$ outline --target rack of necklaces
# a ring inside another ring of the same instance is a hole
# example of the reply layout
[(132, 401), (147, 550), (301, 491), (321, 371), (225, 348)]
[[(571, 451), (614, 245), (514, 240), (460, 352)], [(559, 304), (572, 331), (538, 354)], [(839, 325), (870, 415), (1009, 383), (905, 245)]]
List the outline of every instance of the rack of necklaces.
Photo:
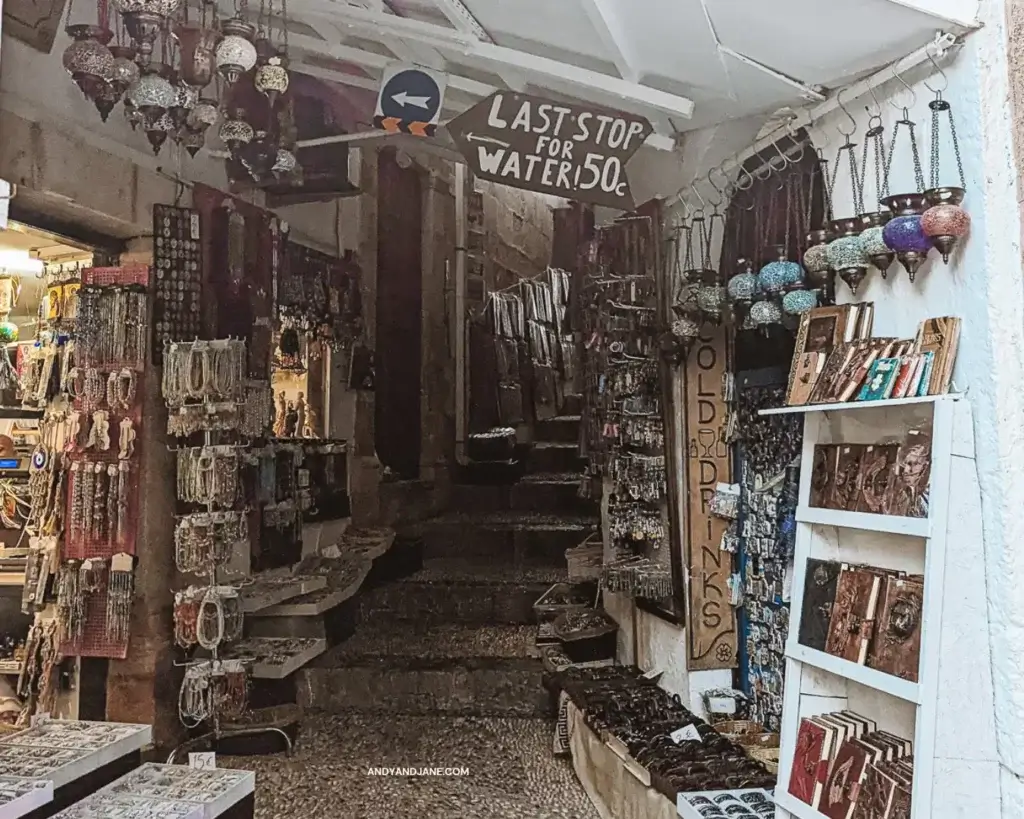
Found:
[(592, 265), (587, 294), (595, 322), (586, 335), (588, 421), (592, 435), (600, 438), (592, 448), (591, 473), (600, 472), (609, 491), (606, 535), (611, 549), (606, 555), (601, 580), (607, 590), (660, 601), (673, 593), (667, 529), (665, 460), (656, 315), (656, 257), (650, 218), (629, 216), (600, 231), (591, 257)]
[(272, 399), (268, 383), (247, 380), (249, 366), (246, 342), (233, 339), (165, 343), (162, 392), (169, 411), (168, 434), (178, 439), (176, 492), (181, 514), (177, 516), (174, 534), (175, 562), (180, 572), (202, 579), (175, 594), (174, 611), (174, 640), (190, 657), (179, 694), (179, 712), (183, 723), (191, 729), (208, 722), (218, 736), (221, 719), (239, 718), (248, 704), (248, 672), (240, 661), (220, 659), (221, 645), (241, 638), (243, 625), (242, 603), (237, 590), (226, 582), (229, 574), (249, 575), (250, 514), (246, 504), (243, 476), (251, 439), (265, 436), (271, 423)]

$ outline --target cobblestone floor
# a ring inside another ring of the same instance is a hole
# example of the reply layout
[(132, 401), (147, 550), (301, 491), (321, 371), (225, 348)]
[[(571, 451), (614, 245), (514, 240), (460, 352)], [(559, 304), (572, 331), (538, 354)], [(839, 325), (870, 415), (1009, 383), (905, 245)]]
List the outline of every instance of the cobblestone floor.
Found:
[[(576, 779), (569, 761), (552, 757), (552, 722), (538, 719), (493, 719), (440, 716), (422, 717), (351, 714), (307, 714), (294, 756), (219, 758), (219, 765), (257, 771), (257, 819), (532, 819), (597, 819), (597, 815)], [(469, 768), (466, 776), (422, 777), (368, 775), (371, 767), (425, 767)]]

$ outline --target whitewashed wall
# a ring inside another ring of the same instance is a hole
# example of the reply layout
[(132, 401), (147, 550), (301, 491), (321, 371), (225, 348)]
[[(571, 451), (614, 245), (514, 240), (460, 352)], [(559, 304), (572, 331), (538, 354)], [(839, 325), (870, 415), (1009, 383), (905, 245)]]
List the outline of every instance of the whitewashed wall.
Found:
[[(965, 536), (952, 539), (945, 595), (956, 602), (957, 620), (944, 622), (941, 679), (953, 687), (961, 703), (940, 733), (934, 816), (1024, 816), (1024, 651), (1024, 515), (1024, 321), (1021, 252), (1021, 220), (1014, 162), (1005, 24), (1006, 0), (982, 0), (980, 17), (985, 27), (969, 36), (957, 59), (946, 67), (946, 81), (929, 65), (905, 77), (917, 99), (896, 79), (876, 91), (888, 139), (901, 112), (888, 103), (907, 106), (915, 124), (927, 183), (929, 168), (931, 94), (924, 81), (938, 88), (948, 81), (944, 96), (953, 104), (967, 182), (966, 207), (973, 217), (972, 231), (946, 267), (936, 253), (919, 271), (914, 285), (896, 263), (885, 281), (874, 270), (862, 286), (858, 300), (875, 302), (875, 335), (912, 336), (921, 319), (954, 314), (964, 319), (954, 386), (969, 397), (973, 414), (974, 458), (958, 458), (953, 474), (953, 496), (980, 500), (981, 521), (957, 521), (950, 529)], [(701, 690), (728, 682), (728, 672), (687, 674), (685, 631), (640, 613), (640, 659), (645, 667), (666, 668), (665, 687), (697, 700)], [(734, 152), (728, 125), (688, 136), (687, 144), (712, 146), (687, 162), (697, 179)], [(850, 129), (845, 114), (837, 112), (810, 127), (812, 139), (831, 161), (844, 140), (836, 128)], [(913, 166), (902, 135), (892, 165), (890, 191), (914, 190)], [(860, 143), (874, 100), (869, 96), (849, 102)], [(623, 623), (622, 654), (633, 658), (629, 604), (612, 604)], [(836, 215), (852, 215), (852, 196), (842, 171), (835, 204)], [(943, 144), (943, 184), (957, 184), (954, 158), (948, 141)], [(749, 119), (733, 126), (738, 140), (752, 132)], [(839, 302), (854, 300), (842, 282), (837, 284)], [(963, 812), (971, 794), (977, 795), (974, 812)], [(970, 742), (955, 737), (971, 734)]]

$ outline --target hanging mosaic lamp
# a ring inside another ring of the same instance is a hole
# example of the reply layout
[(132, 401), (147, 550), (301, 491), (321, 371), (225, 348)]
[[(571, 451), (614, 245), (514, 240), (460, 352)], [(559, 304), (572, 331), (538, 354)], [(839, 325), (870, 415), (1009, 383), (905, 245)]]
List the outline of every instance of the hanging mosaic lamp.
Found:
[(752, 324), (766, 332), (771, 325), (781, 323), (782, 319), (782, 312), (779, 306), (774, 300), (766, 298), (755, 302), (752, 306), (749, 314), (749, 318)]
[(215, 55), (217, 70), (229, 84), (233, 84), (245, 73), (253, 68), (257, 61), (257, 51), (252, 41), (257, 28), (245, 20), (237, 17), (222, 22), (221, 29), (224, 36), (217, 47)]
[(277, 98), (285, 93), (289, 86), (289, 74), (280, 56), (274, 56), (258, 68), (254, 77), (254, 88), (266, 96), (272, 108)]
[(184, 128), (191, 112), (199, 102), (200, 89), (179, 80), (175, 86), (176, 98), (169, 111), (177, 129)]
[(180, 137), (180, 143), (193, 159), (199, 151), (204, 147), (205, 141), (205, 132), (187, 125)]
[(135, 60), (136, 52), (132, 47), (118, 46), (110, 46), (110, 51), (114, 59), (111, 78), (108, 84), (108, 88), (95, 103), (103, 121), (106, 122), (109, 115), (117, 103), (122, 100), (127, 89), (140, 78), (140, 72)]
[(277, 159), (277, 146), (265, 130), (255, 131), (253, 138), (239, 149), (237, 153), (240, 161), (254, 180), (258, 181), (271, 171)]
[(65, 31), (74, 39), (61, 56), (63, 65), (87, 99), (94, 102), (104, 94), (109, 92), (109, 85), (114, 76), (115, 58), (106, 44), (112, 39), (112, 32), (99, 26), (85, 24), (69, 25)]
[(154, 154), (158, 154), (169, 136), (177, 129), (170, 113), (166, 111), (157, 116), (144, 118), (144, 129)]
[(157, 72), (153, 65), (138, 80), (130, 86), (126, 93), (126, 101), (148, 121), (155, 121), (164, 113), (175, 104), (177, 97), (177, 91), (171, 83)]
[(806, 240), (808, 246), (803, 256), (803, 263), (806, 281), (810, 287), (817, 290), (824, 296), (831, 278), (831, 270), (828, 260), (828, 232), (823, 229), (808, 232)]
[(723, 310), (726, 304), (726, 289), (721, 283), (717, 271), (710, 269), (703, 269), (698, 272), (698, 282), (695, 295), (697, 306), (706, 322), (717, 325), (721, 322)]
[[(962, 206), (966, 190), (966, 184), (957, 134), (950, 104), (943, 99), (941, 90), (937, 90), (935, 98), (929, 105), (932, 113), (930, 187), (925, 192), (926, 203), (930, 206), (922, 215), (922, 228), (947, 265), (951, 254), (960, 239), (967, 235), (970, 227), (970, 215)], [(959, 186), (940, 186), (940, 144), (941, 140), (940, 121), (941, 113), (945, 113), (959, 176)]]
[(182, 82), (200, 89), (205, 88), (213, 79), (216, 73), (216, 49), (223, 36), (219, 30), (194, 23), (185, 22), (174, 25), (173, 34), (178, 42), (180, 58), (179, 74)]
[(866, 226), (860, 234), (860, 238), (864, 253), (870, 261), (880, 272), (883, 278), (887, 278), (888, 270), (895, 258), (895, 254), (884, 241), (884, 227), (891, 218), (891, 212), (880, 212), (861, 214), (861, 223)]
[(240, 148), (251, 141), (254, 136), (254, 129), (245, 119), (245, 111), (237, 108), (229, 117), (224, 119), (219, 132), (219, 137), (229, 148), (232, 154), (236, 154)]
[(763, 266), (758, 275), (758, 280), (761, 290), (768, 295), (778, 295), (803, 283), (804, 270), (799, 264), (788, 259), (785, 245), (776, 245), (774, 249), (776, 253), (776, 259)]
[(182, 0), (113, 0), (114, 5), (120, 14), (133, 45), (138, 53), (138, 61), (143, 68), (149, 65), (152, 55), (155, 41), (165, 26), (167, 19), (173, 15), (181, 5)]
[(737, 262), (737, 268), (740, 272), (730, 278), (726, 288), (736, 319), (741, 322), (748, 315), (754, 301), (761, 293), (760, 286), (757, 275), (753, 273), (751, 261), (741, 257)]
[(883, 228), (883, 238), (885, 243), (895, 254), (913, 282), (917, 272), (926, 259), (932, 245), (931, 240), (923, 230), (921, 214), (925, 205), (925, 196), (919, 193), (888, 196), (885, 202), (895, 215)]
[(785, 294), (782, 301), (782, 310), (788, 315), (799, 315), (812, 309), (818, 305), (818, 293), (813, 289), (800, 289), (798, 290), (793, 290)]
[(832, 224), (832, 232), (837, 237), (828, 244), (827, 255), (829, 264), (839, 275), (848, 286), (854, 296), (867, 273), (869, 262), (860, 239), (860, 222), (857, 217), (835, 220)]
[(15, 323), (9, 320), (5, 320), (0, 323), (0, 343), (6, 344), (10, 344), (18, 341), (20, 333), (19, 326)]

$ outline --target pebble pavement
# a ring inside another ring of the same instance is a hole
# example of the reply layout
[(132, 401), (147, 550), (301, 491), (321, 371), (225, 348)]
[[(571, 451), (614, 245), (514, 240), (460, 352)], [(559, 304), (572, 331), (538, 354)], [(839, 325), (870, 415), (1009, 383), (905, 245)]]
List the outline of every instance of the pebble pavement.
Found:
[[(219, 757), (219, 766), (255, 770), (257, 777), (256, 819), (531, 819), (599, 819), (577, 780), (569, 761), (552, 755), (553, 722), (537, 719), (476, 718), (439, 715), (426, 717), (375, 715), (352, 712), (341, 714), (307, 713), (293, 757)], [(368, 775), (371, 767), (426, 767), (468, 768), (468, 775), (420, 777)]]

